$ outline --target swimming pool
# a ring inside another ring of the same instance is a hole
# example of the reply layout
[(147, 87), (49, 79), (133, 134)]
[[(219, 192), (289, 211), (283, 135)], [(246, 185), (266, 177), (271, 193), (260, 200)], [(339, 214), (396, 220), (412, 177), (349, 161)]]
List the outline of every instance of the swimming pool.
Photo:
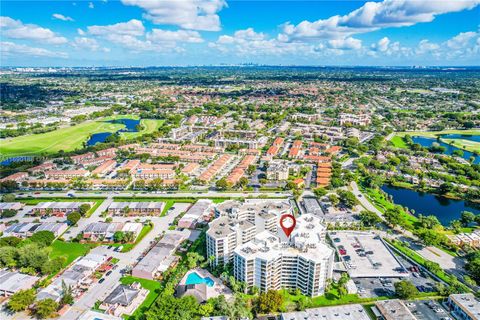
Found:
[(199, 275), (198, 273), (194, 272), (193, 272), (188, 275), (185, 283), (186, 285), (195, 284), (199, 284), (204, 283), (208, 286), (211, 287), (214, 285), (214, 281), (209, 277), (204, 278)]

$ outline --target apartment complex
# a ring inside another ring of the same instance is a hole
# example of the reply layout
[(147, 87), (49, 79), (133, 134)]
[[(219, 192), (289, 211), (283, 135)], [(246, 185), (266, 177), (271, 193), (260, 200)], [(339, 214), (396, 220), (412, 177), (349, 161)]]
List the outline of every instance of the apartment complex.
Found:
[(282, 288), (293, 289), (300, 289), (302, 294), (313, 297), (324, 294), (327, 279), (332, 278), (334, 258), (333, 250), (324, 243), (326, 228), (320, 224), (320, 220), (312, 215), (305, 214), (299, 217), (294, 231), (289, 240), (282, 236), (280, 231), (277, 235), (269, 231), (264, 231), (256, 235), (254, 239), (234, 249), (234, 275), (237, 280), (245, 282), (248, 287), (257, 286), (261, 291), (278, 290)]
[(160, 215), (165, 207), (165, 202), (112, 202), (108, 208), (108, 213), (114, 215)]
[(209, 223), (209, 229), (207, 232), (207, 257), (215, 256), (214, 264), (224, 264), (233, 261), (233, 252), (235, 248), (253, 239), (257, 233), (267, 230), (276, 234), (277, 230), (279, 216), (288, 213), (292, 213), (292, 207), (288, 200), (245, 200), (244, 202), (236, 201), (227, 201), (215, 207), (215, 216), (218, 218)]

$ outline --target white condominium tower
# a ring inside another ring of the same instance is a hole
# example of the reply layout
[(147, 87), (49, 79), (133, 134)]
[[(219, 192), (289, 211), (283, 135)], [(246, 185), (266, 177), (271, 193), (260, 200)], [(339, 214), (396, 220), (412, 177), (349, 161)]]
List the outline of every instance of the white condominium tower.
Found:
[(227, 201), (217, 206), (215, 210), (216, 219), (209, 223), (209, 229), (207, 232), (207, 257), (215, 256), (214, 264), (225, 264), (233, 261), (233, 252), (235, 248), (253, 239), (255, 235), (263, 231), (267, 230), (275, 234), (279, 231), (278, 222), (280, 216), (288, 213), (292, 213), (292, 206), (288, 200), (256, 200), (250, 199), (243, 202), (237, 201)]
[(333, 250), (324, 243), (325, 233), (325, 227), (321, 225), (318, 218), (309, 214), (297, 217), (297, 225), (291, 236), (290, 240), (284, 240), (268, 231), (261, 232), (255, 236), (253, 240), (236, 248), (234, 252), (234, 275), (237, 280), (245, 282), (248, 287), (257, 286), (261, 291), (276, 290), (283, 288), (298, 288), (305, 295), (313, 297), (323, 294), (325, 290), (326, 280), (332, 277), (334, 258)]

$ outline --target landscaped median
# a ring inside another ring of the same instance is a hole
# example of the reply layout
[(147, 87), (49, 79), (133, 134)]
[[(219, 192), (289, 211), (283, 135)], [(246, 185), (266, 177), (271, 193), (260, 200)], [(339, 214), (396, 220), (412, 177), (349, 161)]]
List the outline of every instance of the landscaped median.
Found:
[(431, 261), (424, 258), (413, 250), (404, 245), (403, 243), (397, 240), (384, 239), (387, 243), (399, 253), (413, 261), (427, 270), (433, 275), (440, 280), (449, 285), (460, 285), (462, 290), (466, 292), (470, 292), (470, 289), (462, 284), (458, 283), (458, 280), (454, 277), (450, 276), (436, 263)]

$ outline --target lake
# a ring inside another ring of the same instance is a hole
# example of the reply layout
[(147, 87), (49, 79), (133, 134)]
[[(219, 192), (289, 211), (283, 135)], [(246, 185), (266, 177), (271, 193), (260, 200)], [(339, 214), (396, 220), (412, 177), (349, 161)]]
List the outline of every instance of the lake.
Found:
[(137, 127), (140, 123), (140, 120), (132, 119), (118, 119), (114, 120), (107, 121), (107, 122), (112, 123), (117, 123), (124, 124), (125, 128), (121, 129), (116, 132), (113, 133), (109, 132), (103, 132), (92, 134), (90, 138), (87, 142), (87, 146), (92, 146), (98, 143), (102, 143), (106, 141), (107, 138), (113, 134), (117, 134), (121, 132), (138, 132)]
[(453, 200), (427, 193), (423, 193), (408, 189), (385, 185), (381, 187), (381, 189), (392, 196), (394, 203), (415, 210), (415, 215), (435, 215), (443, 225), (449, 225), (450, 221), (457, 219), (459, 219), (462, 211), (470, 211), (476, 214), (480, 214), (480, 207), (462, 200)]
[[(419, 136), (413, 136), (412, 139), (414, 143), (417, 143), (424, 147), (431, 147), (433, 143), (437, 143), (442, 146), (446, 148), (445, 154), (450, 155), (456, 150), (461, 150), (461, 149), (438, 140), (437, 139)], [(474, 163), (476, 164), (480, 163), (480, 156), (476, 156), (471, 152), (463, 150), (463, 159), (469, 160), (472, 156), (475, 158)], [(462, 135), (443, 135), (442, 137), (446, 138), (455, 139), (451, 136), (460, 136), (456, 139), (466, 139), (464, 138), (458, 138)], [(473, 138), (477, 136), (468, 136)], [(471, 141), (476, 141), (475, 139)]]

